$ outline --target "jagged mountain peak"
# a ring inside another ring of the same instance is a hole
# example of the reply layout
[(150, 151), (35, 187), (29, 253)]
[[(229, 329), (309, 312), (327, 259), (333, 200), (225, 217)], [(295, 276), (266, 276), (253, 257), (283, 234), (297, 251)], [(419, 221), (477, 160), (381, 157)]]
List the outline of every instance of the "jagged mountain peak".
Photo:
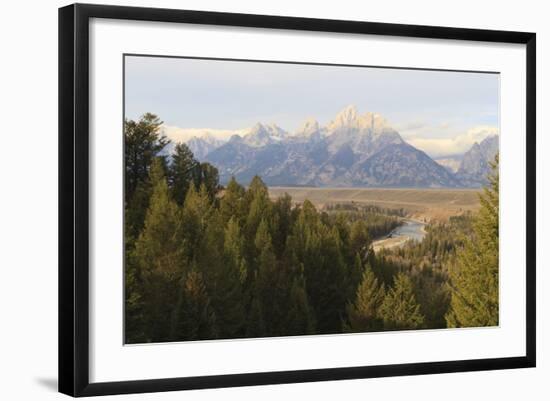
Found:
[(471, 148), (470, 151), (478, 151), (482, 148), (480, 148), (480, 144), (478, 142), (474, 142), (474, 143)]
[(280, 135), (280, 134), (286, 132), (280, 127), (274, 123), (264, 123), (258, 122), (253, 126), (252, 126), (246, 134), (247, 135), (252, 135), (261, 133), (262, 134), (266, 133)]
[(481, 142), (475, 142), (470, 149), (463, 156), (457, 172), (457, 176), (465, 185), (472, 186), (479, 186), (488, 182), (487, 177), (491, 172), (491, 166), (490, 164), (499, 150), (499, 140), (498, 135), (490, 135), (482, 140)]
[(288, 134), (278, 126), (257, 124), (241, 139), (232, 139), (229, 144), (223, 146), (208, 155), (207, 160), (218, 167), (222, 181), (234, 176), (245, 182), (255, 175), (259, 175), (270, 185), (360, 186), (393, 186), (452, 187), (460, 185), (452, 174), (436, 163), (427, 155), (404, 142), (398, 132), (391, 128), (384, 118), (378, 113), (370, 112), (359, 114), (354, 106), (348, 106), (338, 114), (330, 124), (323, 127), (313, 118), (306, 119), (299, 129), (292, 134)]
[(319, 122), (315, 119), (311, 117), (305, 120), (299, 128), (295, 131), (294, 136), (297, 136), (308, 137), (320, 131), (320, 126)]
[(499, 136), (495, 134), (496, 135), (492, 135), (488, 136), (481, 141), (479, 145), (481, 149), (481, 150), (485, 155), (489, 157), (493, 156), (494, 158), (494, 153), (495, 153), (499, 146)]
[(330, 125), (339, 126), (348, 126), (352, 124), (357, 120), (358, 114), (357, 109), (355, 105), (348, 105), (342, 110), (338, 113)]
[(189, 148), (198, 159), (203, 159), (207, 154), (223, 145), (227, 141), (218, 139), (214, 136), (208, 133), (204, 134), (206, 135), (200, 136), (194, 136), (186, 142), (186, 143)]
[(363, 117), (363, 122), (365, 126), (369, 127), (374, 135), (379, 135), (389, 131), (396, 132), (389, 124), (387, 120), (384, 117), (377, 113), (371, 112), (367, 112)]
[(232, 176), (245, 183), (255, 175), (260, 175), (268, 185), (361, 186), (449, 187), (464, 186), (479, 186), (484, 182), (490, 161), (498, 150), (498, 136), (494, 135), (474, 144), (468, 153), (453, 161), (453, 169), (446, 166), (450, 160), (441, 160), (439, 164), (423, 152), (406, 143), (379, 112), (365, 112), (360, 114), (353, 104), (342, 109), (329, 124), (323, 126), (314, 118), (307, 118), (297, 130), (290, 133), (274, 123), (257, 123), (246, 129), (219, 132), (215, 130), (194, 130), (202, 136), (187, 142), (199, 159), (210, 162), (218, 168), (222, 182), (226, 182)]
[(333, 120), (327, 125), (327, 129), (330, 134), (344, 130), (352, 129), (357, 132), (367, 134), (379, 135), (389, 131), (395, 132), (388, 123), (386, 119), (379, 114), (374, 112), (366, 112), (363, 114), (359, 114), (355, 105), (349, 105), (339, 112)]
[(273, 123), (267, 124), (263, 124), (258, 122), (251, 128), (245, 134), (242, 139), (244, 143), (250, 146), (255, 147), (259, 147), (264, 146), (270, 143), (277, 142), (283, 140), (287, 136), (287, 132), (277, 125)]

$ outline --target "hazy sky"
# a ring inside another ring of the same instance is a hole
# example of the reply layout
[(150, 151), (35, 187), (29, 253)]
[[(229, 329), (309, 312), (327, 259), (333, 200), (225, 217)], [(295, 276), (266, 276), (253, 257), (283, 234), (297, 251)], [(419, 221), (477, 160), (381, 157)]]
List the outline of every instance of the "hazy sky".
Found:
[(342, 109), (351, 104), (355, 105), (360, 113), (370, 111), (382, 114), (405, 139), (433, 156), (438, 156), (460, 152), (489, 134), (498, 132), (499, 112), (499, 74), (387, 69), (381, 68), (324, 66), (270, 63), (127, 56), (125, 68), (126, 78), (126, 118), (135, 119), (146, 112), (154, 112), (169, 126), (182, 128), (241, 129), (253, 126), (256, 122), (275, 123), (288, 131), (295, 131), (306, 118), (314, 117), (324, 126)]

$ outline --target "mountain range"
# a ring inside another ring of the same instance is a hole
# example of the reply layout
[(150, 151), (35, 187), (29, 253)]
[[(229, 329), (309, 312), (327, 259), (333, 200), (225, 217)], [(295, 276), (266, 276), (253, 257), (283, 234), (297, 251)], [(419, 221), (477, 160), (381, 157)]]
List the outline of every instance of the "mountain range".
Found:
[(498, 135), (491, 136), (474, 145), (463, 155), (456, 155), (435, 160), (427, 154), (404, 141), (398, 132), (379, 114), (370, 112), (359, 114), (354, 106), (348, 106), (324, 127), (314, 119), (307, 119), (296, 132), (288, 132), (275, 124), (258, 123), (247, 130), (242, 130), (226, 139), (207, 134), (197, 135), (185, 141), (199, 160), (210, 162), (218, 168), (221, 182), (226, 183), (233, 175), (239, 182), (248, 183), (254, 175), (260, 175), (267, 185), (278, 186), (357, 187), (407, 187), (440, 188), (479, 187), (486, 183), (486, 176), (490, 169), (489, 163), (498, 151)]
[(457, 178), (462, 182), (464, 186), (479, 186), (479, 184), (488, 184), (487, 176), (491, 171), (490, 162), (494, 161), (495, 156), (499, 150), (499, 139), (497, 135), (493, 135), (486, 138), (478, 144), (477, 141), (463, 156), (460, 165), (456, 173)]

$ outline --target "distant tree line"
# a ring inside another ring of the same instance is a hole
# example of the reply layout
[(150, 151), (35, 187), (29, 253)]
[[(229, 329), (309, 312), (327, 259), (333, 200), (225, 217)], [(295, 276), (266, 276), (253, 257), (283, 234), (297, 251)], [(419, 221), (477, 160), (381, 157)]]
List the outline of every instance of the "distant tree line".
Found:
[[(472, 309), (471, 300), (476, 296), (471, 285), (477, 278), (470, 270), (479, 270), (487, 263), (496, 263), (492, 256), (481, 259), (475, 255), (480, 244), (494, 250), (494, 242), (479, 240), (477, 236), (495, 235), (486, 225), (495, 223), (491, 213), (481, 212), (473, 225), (474, 239), (451, 241), (458, 260), (455, 268), (448, 267), (449, 249), (443, 266), (432, 267), (442, 276), (417, 274), (416, 269), (400, 261), (406, 256), (397, 254), (376, 255), (369, 250), (373, 237), (387, 233), (398, 224), (397, 218), (371, 210), (363, 210), (352, 214), (348, 211), (318, 211), (309, 200), (295, 206), (287, 194), (273, 201), (260, 177), (254, 177), (246, 189), (233, 178), (224, 188), (220, 186), (217, 169), (210, 164), (198, 162), (185, 144), (177, 144), (170, 156), (164, 151), (169, 142), (160, 132), (161, 121), (154, 114), (146, 114), (137, 121), (127, 120), (125, 125), (125, 339), (127, 343), (158, 342), (224, 338), (273, 336), (428, 328), (493, 322), (481, 316), (477, 321), (468, 320), (473, 316), (494, 315), (494, 310), (484, 311)], [(431, 298), (429, 288), (435, 281), (445, 293), (442, 311), (432, 316), (431, 308), (440, 300)], [(434, 253), (439, 257), (449, 246), (443, 246)], [(494, 285), (488, 277), (482, 285)], [(494, 270), (483, 267), (489, 275), (494, 275)], [(430, 264), (438, 258), (430, 257), (426, 263)], [(484, 299), (492, 302), (493, 292)], [(494, 200), (483, 207), (496, 206)], [(489, 197), (493, 192), (490, 188), (484, 196)], [(498, 218), (496, 248), (498, 253)]]
[(363, 204), (359, 202), (351, 201), (351, 203), (340, 204), (340, 203), (333, 204), (329, 204), (324, 207), (324, 210), (329, 211), (350, 211), (355, 212), (359, 211), (368, 212), (390, 216), (406, 217), (407, 213), (402, 207), (398, 209), (381, 207), (376, 205), (367, 204)]
[(402, 220), (398, 217), (404, 217), (404, 213), (402, 213), (402, 209), (388, 209), (370, 205), (356, 205), (337, 204), (333, 205), (327, 205), (322, 211), (327, 213), (331, 222), (342, 221), (338, 224), (351, 224), (357, 221), (361, 220), (367, 225), (369, 234), (372, 239), (383, 237), (402, 224)]

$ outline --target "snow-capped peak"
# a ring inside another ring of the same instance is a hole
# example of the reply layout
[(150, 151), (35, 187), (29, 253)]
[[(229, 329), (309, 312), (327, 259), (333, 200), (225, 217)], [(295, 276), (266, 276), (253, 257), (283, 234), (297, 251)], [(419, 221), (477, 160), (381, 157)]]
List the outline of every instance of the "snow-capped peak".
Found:
[(317, 120), (313, 118), (307, 118), (303, 123), (297, 131), (295, 131), (294, 136), (301, 137), (308, 137), (316, 133), (320, 130), (320, 126)]
[(340, 112), (336, 116), (327, 126), (329, 133), (343, 129), (347, 129), (350, 128), (366, 132), (372, 134), (378, 134), (382, 133), (386, 130), (391, 128), (386, 121), (380, 114), (372, 112), (367, 112), (363, 114), (358, 114), (356, 107), (353, 104), (345, 108)]
[(251, 128), (248, 131), (243, 137), (245, 143), (250, 146), (257, 147), (266, 145), (266, 144), (283, 140), (287, 136), (287, 132), (275, 124), (274, 123), (265, 125), (258, 122)]
[(391, 128), (388, 123), (386, 119), (381, 116), (380, 114), (371, 112), (367, 112), (362, 118), (362, 122), (365, 128), (369, 128), (373, 134), (381, 134), (386, 130)]
[(356, 120), (358, 115), (355, 105), (349, 105), (338, 113), (333, 121), (329, 125), (330, 128), (334, 128), (352, 125)]

